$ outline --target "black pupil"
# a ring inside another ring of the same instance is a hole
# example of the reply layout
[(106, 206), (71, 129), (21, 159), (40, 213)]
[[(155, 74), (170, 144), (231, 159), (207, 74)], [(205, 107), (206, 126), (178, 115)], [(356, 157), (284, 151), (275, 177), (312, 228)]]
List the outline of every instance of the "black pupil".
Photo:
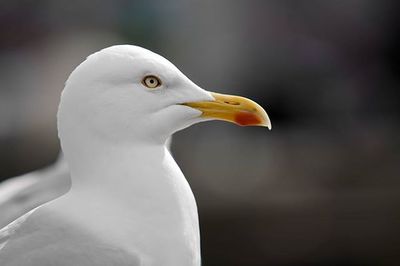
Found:
[(154, 83), (154, 79), (150, 79), (150, 83), (153, 84)]

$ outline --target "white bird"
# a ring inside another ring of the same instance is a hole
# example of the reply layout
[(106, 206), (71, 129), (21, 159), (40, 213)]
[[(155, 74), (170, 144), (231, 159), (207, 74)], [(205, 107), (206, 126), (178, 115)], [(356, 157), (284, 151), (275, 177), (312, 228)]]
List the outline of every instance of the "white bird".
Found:
[(120, 45), (104, 49), (90, 56), (71, 73), (62, 94), (58, 114), (58, 130), (62, 148), (71, 174), (72, 185), (70, 191), (63, 196), (39, 207), (24, 215), (0, 231), (0, 266), (30, 265), (35, 266), (56, 265), (127, 265), (200, 266), (200, 243), (198, 217), (195, 199), (187, 181), (166, 147), (165, 143), (168, 137), (175, 132), (198, 122), (215, 119), (228, 121), (243, 125), (255, 125), (271, 127), (267, 114), (258, 104), (246, 98), (213, 93), (203, 90), (191, 81), (166, 59), (146, 49), (129, 45)]

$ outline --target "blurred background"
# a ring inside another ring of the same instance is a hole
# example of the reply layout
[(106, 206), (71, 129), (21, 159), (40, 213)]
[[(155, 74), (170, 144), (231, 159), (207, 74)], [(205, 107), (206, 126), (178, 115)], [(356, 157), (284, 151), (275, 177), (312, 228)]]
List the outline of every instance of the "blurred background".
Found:
[(59, 150), (56, 128), (56, 114), (60, 93), (69, 74), (88, 55), (107, 46), (126, 43), (140, 45), (159, 53), (170, 60), (198, 85), (208, 90), (247, 96), (259, 102), (271, 116), (273, 131), (262, 128), (243, 128), (220, 122), (198, 124), (175, 135), (172, 146), (174, 155), (190, 183), (198, 201), (202, 238), (203, 266), (242, 265), (326, 266), (333, 265), (400, 265), (400, 44), (400, 5), (398, 1), (311, 1), (185, 0), (131, 1), (123, 0), (102, 2), (88, 1), (2, 1), (0, 8), (0, 181), (54, 163)]

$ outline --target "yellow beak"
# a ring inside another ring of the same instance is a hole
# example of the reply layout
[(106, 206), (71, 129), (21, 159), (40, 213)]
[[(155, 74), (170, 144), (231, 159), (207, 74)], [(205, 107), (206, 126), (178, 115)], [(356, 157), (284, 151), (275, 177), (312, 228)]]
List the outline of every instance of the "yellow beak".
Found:
[(211, 92), (211, 94), (215, 99), (214, 101), (194, 102), (185, 103), (184, 105), (194, 108), (202, 112), (202, 117), (231, 122), (243, 126), (262, 126), (271, 129), (271, 122), (265, 110), (260, 105), (253, 101), (244, 97), (215, 93)]

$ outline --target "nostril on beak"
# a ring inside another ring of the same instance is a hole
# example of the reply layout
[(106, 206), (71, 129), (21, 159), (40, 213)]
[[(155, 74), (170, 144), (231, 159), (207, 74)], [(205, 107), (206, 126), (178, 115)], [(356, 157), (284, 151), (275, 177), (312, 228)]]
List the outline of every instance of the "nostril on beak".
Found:
[(240, 103), (239, 102), (231, 101), (224, 101), (224, 103), (231, 105), (240, 105)]

